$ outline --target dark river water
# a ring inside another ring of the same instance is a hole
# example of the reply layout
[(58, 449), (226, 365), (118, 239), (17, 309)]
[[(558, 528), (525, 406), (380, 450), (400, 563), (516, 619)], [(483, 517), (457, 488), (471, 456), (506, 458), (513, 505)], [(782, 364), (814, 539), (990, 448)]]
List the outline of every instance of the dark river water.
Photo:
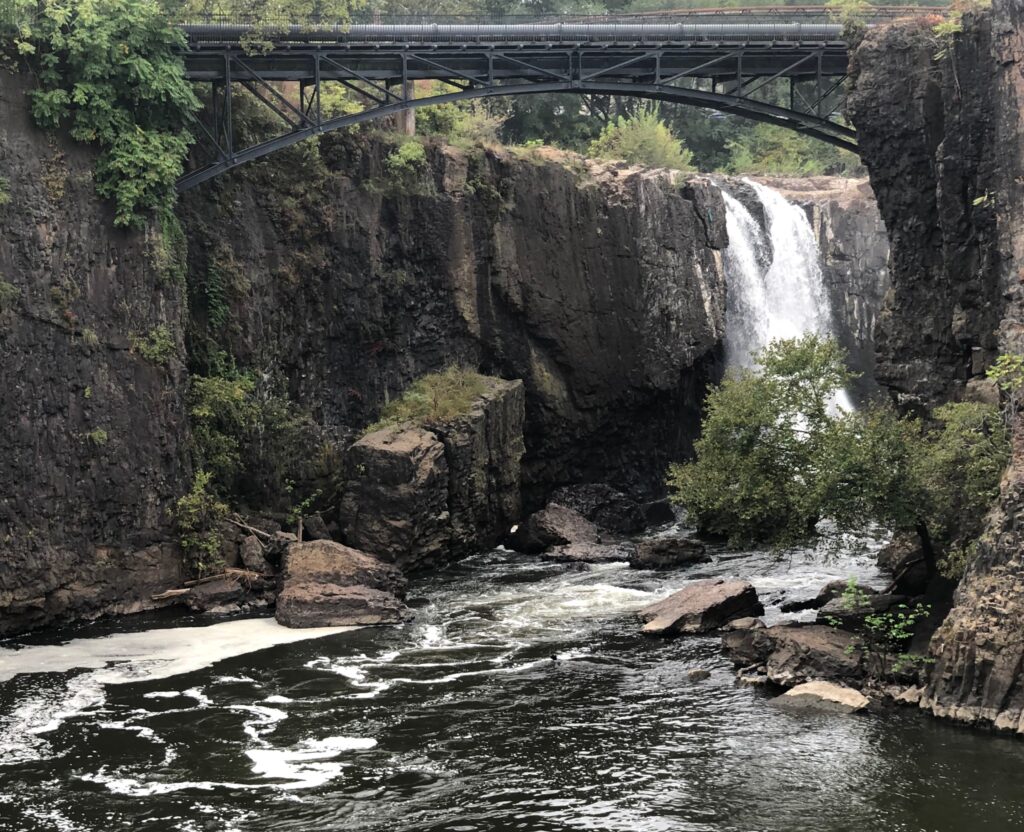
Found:
[[(499, 551), (471, 559), (413, 584), (413, 594), (430, 600), (405, 628), (323, 633), (284, 631), (267, 620), (209, 622), (138, 619), (56, 635), (0, 650), (0, 824), (2, 832), (144, 830), (297, 830), (482, 832), (566, 830), (764, 832), (1006, 832), (1024, 829), (1024, 744), (1012, 739), (948, 726), (911, 710), (848, 716), (795, 714), (778, 710), (765, 691), (738, 686), (715, 637), (655, 641), (639, 637), (633, 611), (696, 578), (725, 574), (753, 579), (774, 618), (782, 598), (808, 596), (833, 577), (875, 578), (869, 557), (847, 554), (837, 563), (801, 555), (782, 563), (758, 552), (720, 558), (698, 572), (655, 574), (612, 564), (577, 570)], [(700, 667), (711, 677), (693, 682), (687, 674)]]

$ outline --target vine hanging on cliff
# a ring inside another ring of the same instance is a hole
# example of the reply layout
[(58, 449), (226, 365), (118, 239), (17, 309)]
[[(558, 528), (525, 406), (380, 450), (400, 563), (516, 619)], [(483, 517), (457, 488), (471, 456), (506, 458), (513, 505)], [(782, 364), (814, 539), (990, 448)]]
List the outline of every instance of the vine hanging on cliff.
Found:
[(200, 104), (184, 74), (184, 66), (176, 52), (185, 41), (156, 0), (13, 0), (0, 23), (17, 33), (16, 46), (37, 76), (38, 86), (30, 95), (35, 121), (44, 128), (67, 127), (75, 140), (100, 145), (95, 171), (96, 191), (115, 204), (115, 225), (141, 227), (147, 212), (173, 204), (175, 180), (180, 176), (193, 138), (187, 126)]

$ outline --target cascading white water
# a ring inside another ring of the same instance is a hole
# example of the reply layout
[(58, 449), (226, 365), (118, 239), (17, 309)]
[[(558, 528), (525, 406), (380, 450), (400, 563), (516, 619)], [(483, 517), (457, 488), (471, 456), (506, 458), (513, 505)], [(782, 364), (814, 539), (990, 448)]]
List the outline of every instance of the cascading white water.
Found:
[[(725, 253), (726, 272), (729, 285), (725, 337), (727, 362), (731, 366), (748, 367), (754, 365), (753, 356), (773, 339), (798, 337), (806, 333), (833, 334), (830, 305), (824, 284), (817, 241), (805, 212), (770, 188), (748, 180), (743, 180), (752, 188), (763, 207), (768, 231), (767, 235), (744, 205), (727, 193), (723, 193), (727, 211), (727, 229), (730, 243)], [(837, 395), (835, 405), (846, 410), (853, 410), (853, 405), (844, 390)]]

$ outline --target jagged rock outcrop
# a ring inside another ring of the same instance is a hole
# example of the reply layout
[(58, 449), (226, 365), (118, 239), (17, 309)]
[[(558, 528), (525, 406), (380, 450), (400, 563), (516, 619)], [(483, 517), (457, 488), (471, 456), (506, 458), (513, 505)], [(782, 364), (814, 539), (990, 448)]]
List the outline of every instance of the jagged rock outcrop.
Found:
[(113, 213), (93, 194), (93, 154), (81, 146), (33, 127), (26, 102), (29, 79), (4, 72), (0, 76), (0, 167), (9, 199), (0, 212), (0, 636), (51, 622), (152, 608), (151, 595), (178, 584), (182, 577), (181, 559), (171, 542), (169, 505), (184, 492), (191, 473), (185, 452), (184, 369), (182, 360), (183, 286), (161, 268), (159, 232), (129, 233), (112, 228)]
[(286, 151), (186, 195), (184, 212), (190, 243), (191, 273), (199, 286), (210, 272), (245, 276), (224, 288), (233, 327), (212, 333), (244, 366), (279, 367), (291, 380), (291, 393), (329, 428), (342, 431), (373, 421), (382, 405), (420, 375), (454, 363), (525, 382), (527, 410), (523, 480), (529, 507), (538, 506), (554, 486), (575, 482), (611, 481), (619, 488), (658, 487), (666, 462), (684, 456), (697, 429), (705, 384), (719, 376), (725, 290), (719, 250), (726, 244), (723, 204), (719, 192), (700, 176), (675, 184), (669, 172), (591, 163), (563, 154), (485, 149), (468, 152), (428, 145), (425, 163), (400, 180), (385, 165), (391, 146), (342, 132), (323, 137), (319, 158)]
[(520, 462), (523, 452), (524, 395), (522, 382), (487, 378), (485, 391), (466, 414), (446, 422), (427, 426), (397, 425), (369, 433), (352, 445), (347, 455), (346, 480), (339, 515), (343, 538), (352, 546), (407, 569), (439, 564), (495, 545), (518, 519), (520, 510)]
[[(901, 24), (872, 30), (854, 56), (851, 113), (892, 242), (892, 290), (879, 328), (879, 379), (892, 388), (901, 402), (932, 404), (963, 395), (968, 380), (981, 374), (997, 352), (1024, 354), (1024, 218), (1024, 7), (1008, 0), (995, 0), (991, 12), (964, 17), (964, 31), (952, 43), (938, 44), (926, 24)], [(919, 705), (937, 715), (1022, 732), (1024, 717), (1024, 536), (1018, 520), (1024, 508), (1024, 445), (1018, 413), (1010, 468), (1003, 479), (1000, 498), (955, 596), (953, 610), (931, 640), (934, 663)], [(946, 48), (946, 57), (935, 60), (939, 48)]]

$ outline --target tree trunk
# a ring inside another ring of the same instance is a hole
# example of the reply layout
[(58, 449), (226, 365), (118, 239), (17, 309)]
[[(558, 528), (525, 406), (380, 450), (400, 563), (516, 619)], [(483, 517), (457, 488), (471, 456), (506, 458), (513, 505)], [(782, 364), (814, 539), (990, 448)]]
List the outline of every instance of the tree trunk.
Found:
[(929, 578), (935, 576), (938, 572), (937, 560), (929, 531), (926, 524), (922, 521), (918, 521), (915, 526), (915, 530), (919, 537), (921, 544), (923, 556)]

